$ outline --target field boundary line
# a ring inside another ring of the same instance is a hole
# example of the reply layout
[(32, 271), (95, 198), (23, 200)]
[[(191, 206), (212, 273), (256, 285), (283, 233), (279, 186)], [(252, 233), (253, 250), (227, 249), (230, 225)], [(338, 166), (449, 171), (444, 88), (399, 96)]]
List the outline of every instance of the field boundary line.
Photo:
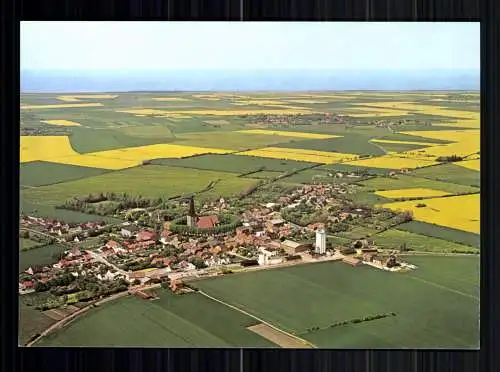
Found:
[(418, 277), (413, 276), (409, 277), (409, 278), (440, 288), (459, 295), (473, 299), (477, 301), (481, 301), (478, 297), (450, 288), (439, 284), (428, 281)]
[(242, 313), (264, 324), (277, 331), (286, 335), (311, 348), (316, 348), (316, 346), (309, 342), (297, 336), (280, 329), (266, 321), (256, 316), (249, 313), (248, 312), (237, 307), (229, 304), (210, 295), (200, 290), (196, 291), (206, 297), (210, 299), (220, 303), (226, 306)]

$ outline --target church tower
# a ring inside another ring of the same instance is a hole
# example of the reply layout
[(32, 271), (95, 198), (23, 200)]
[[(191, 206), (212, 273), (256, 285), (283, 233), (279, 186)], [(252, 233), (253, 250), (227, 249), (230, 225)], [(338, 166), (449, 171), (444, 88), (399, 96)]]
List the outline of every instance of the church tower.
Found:
[(197, 216), (196, 217), (196, 212), (194, 204), (194, 197), (192, 196), (189, 201), (189, 207), (187, 219), (187, 225), (191, 227), (192, 227), (196, 226)]

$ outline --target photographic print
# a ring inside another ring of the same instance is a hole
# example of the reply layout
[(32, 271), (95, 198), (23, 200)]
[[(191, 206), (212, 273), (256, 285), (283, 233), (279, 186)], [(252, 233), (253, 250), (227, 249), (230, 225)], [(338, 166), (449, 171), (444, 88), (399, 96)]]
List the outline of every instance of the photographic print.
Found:
[(438, 348), (475, 349), (479, 348), (480, 194), (480, 55), (479, 23), (175, 22), (21, 22), (19, 297), (19, 346), (210, 348), (214, 347), (301, 348)]

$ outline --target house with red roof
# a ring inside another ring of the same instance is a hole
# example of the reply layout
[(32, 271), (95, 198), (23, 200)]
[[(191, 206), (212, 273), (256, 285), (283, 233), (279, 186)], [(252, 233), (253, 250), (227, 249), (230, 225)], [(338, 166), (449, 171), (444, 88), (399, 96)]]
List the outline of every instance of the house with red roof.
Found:
[(156, 240), (156, 234), (153, 232), (143, 230), (139, 232), (138, 232), (136, 236), (136, 240), (139, 241), (145, 241), (152, 240)]
[(197, 223), (197, 227), (206, 229), (207, 228), (211, 228), (215, 227), (219, 223), (219, 219), (217, 215), (211, 215), (207, 216), (202, 216), (198, 217)]

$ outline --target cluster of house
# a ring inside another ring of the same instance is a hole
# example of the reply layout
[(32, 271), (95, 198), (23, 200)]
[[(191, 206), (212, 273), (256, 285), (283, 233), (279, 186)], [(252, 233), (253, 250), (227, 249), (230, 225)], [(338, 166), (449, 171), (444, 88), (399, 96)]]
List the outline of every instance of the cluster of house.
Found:
[(126, 280), (126, 275), (115, 270), (111, 271), (105, 263), (98, 262), (89, 252), (82, 252), (77, 248), (73, 248), (63, 252), (62, 259), (50, 266), (31, 266), (20, 275), (24, 278), (19, 281), (19, 292), (22, 294), (33, 292), (35, 287), (36, 282), (46, 283), (56, 278), (60, 275), (68, 271), (72, 276), (77, 277), (82, 276), (89, 277), (93, 276), (102, 281), (107, 280), (114, 280), (120, 277)]
[(90, 230), (99, 229), (105, 226), (105, 222), (101, 221), (94, 221), (77, 224), (69, 224), (65, 222), (54, 219), (50, 219), (39, 217), (23, 215), (20, 222), (22, 226), (31, 228), (44, 233), (56, 236), (61, 236), (69, 234), (76, 234), (88, 232)]

